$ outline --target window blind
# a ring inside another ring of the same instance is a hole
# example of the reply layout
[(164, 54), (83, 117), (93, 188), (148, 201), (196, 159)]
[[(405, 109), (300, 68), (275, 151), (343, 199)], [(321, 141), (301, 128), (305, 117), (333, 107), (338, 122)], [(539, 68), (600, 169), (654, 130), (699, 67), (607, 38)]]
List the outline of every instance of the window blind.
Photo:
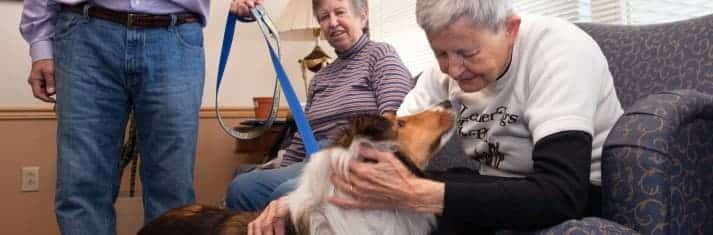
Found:
[(589, 22), (619, 24), (647, 24), (668, 22), (680, 20), (709, 14), (713, 14), (713, 1), (709, 0), (599, 0), (513, 0), (513, 5), (517, 13), (533, 14), (555, 16), (577, 22)]
[(711, 14), (713, 14), (713, 1), (709, 0), (620, 0), (625, 2), (626, 12), (626, 23), (631, 24), (640, 24), (661, 23), (675, 21)]
[(386, 42), (394, 47), (413, 77), (435, 63), (435, 59), (425, 34), (416, 22), (415, 11), (416, 0), (372, 0), (370, 8), (370, 26), (371, 38), (376, 41)]
[(520, 14), (539, 15), (555, 16), (572, 21), (579, 21), (584, 17), (588, 16), (582, 12), (584, 1), (578, 0), (514, 0), (513, 5), (514, 11)]
[[(668, 22), (709, 14), (713, 14), (713, 0), (512, 0), (515, 11), (521, 14), (529, 14), (546, 15), (560, 17), (575, 22), (589, 22), (619, 24), (644, 24)], [(414, 76), (435, 62), (435, 58), (432, 53), (425, 35), (416, 23), (415, 12), (416, 0), (370, 0), (370, 30), (372, 40), (386, 42), (394, 46), (409, 70)]]
[(623, 0), (591, 0), (590, 10), (591, 14), (591, 22), (602, 23), (616, 24), (620, 24), (625, 22), (625, 6)]

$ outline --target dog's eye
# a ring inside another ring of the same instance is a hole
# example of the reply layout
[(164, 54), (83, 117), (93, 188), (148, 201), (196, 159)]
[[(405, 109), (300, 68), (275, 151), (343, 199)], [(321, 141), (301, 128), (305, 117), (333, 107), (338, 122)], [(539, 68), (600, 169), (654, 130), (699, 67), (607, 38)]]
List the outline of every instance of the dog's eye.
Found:
[(402, 120), (398, 120), (397, 123), (398, 127), (400, 128), (404, 126), (405, 124), (406, 123)]

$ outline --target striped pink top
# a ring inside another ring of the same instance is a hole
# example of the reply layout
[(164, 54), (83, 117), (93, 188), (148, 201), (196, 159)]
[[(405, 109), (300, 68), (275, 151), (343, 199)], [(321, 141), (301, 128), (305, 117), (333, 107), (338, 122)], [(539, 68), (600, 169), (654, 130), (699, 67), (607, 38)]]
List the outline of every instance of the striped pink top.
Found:
[[(318, 142), (322, 143), (331, 141), (340, 128), (345, 128), (350, 118), (355, 115), (369, 113), (382, 113), (388, 111), (396, 111), (400, 105), (403, 99), (415, 83), (394, 48), (388, 44), (370, 41), (365, 34), (355, 44), (352, 48), (343, 53), (337, 53), (338, 57), (335, 61), (316, 74), (310, 83), (305, 111)], [(286, 166), (304, 159), (305, 151), (301, 136), (297, 132), (287, 148), (281, 165)]]

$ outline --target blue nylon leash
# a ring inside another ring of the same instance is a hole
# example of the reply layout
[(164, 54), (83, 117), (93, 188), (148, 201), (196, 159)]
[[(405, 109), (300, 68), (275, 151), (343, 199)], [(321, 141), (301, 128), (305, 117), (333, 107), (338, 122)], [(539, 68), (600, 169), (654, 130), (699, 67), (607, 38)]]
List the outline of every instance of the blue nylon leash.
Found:
[[(280, 62), (279, 52), (275, 53), (275, 48), (270, 41), (268, 35), (272, 36), (279, 51), (279, 35), (272, 22), (262, 6), (258, 5), (250, 11), (255, 18), (266, 42), (268, 46), (273, 67), (277, 76), (276, 84), (279, 84), (286, 98), (299, 132), (303, 140), (306, 152), (306, 158), (319, 150), (319, 146), (313, 134), (313, 132), (302, 109), (298, 99), (283, 67)], [(216, 110), (221, 127), (232, 137), (235, 131), (226, 128), (218, 111), (218, 94), (223, 75), (233, 41), (237, 18), (233, 13), (229, 13), (228, 16), (222, 46), (217, 78), (216, 91)], [(276, 114), (276, 112), (271, 112), (271, 116)], [(273, 106), (279, 102), (275, 102)]]
[(224, 35), (219, 67), (218, 76), (216, 86), (216, 96), (215, 100), (216, 114), (219, 124), (226, 134), (239, 139), (253, 139), (259, 137), (270, 128), (277, 116), (277, 111), (279, 107), (280, 93), (278, 88), (279, 86), (278, 79), (275, 79), (275, 84), (273, 88), (273, 100), (267, 120), (262, 124), (246, 130), (229, 129), (225, 124), (220, 111), (219, 99), (220, 87), (231, 47), (234, 34), (237, 17), (229, 13), (226, 27), (226, 31)]

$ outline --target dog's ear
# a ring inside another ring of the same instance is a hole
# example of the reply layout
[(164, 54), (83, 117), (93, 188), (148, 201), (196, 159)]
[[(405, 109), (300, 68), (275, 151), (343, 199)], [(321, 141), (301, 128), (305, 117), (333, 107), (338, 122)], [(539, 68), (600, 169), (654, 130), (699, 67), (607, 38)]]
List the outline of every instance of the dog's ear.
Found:
[(388, 120), (392, 122), (395, 122), (396, 120), (396, 116), (395, 112), (389, 111), (390, 112), (385, 112), (381, 115), (384, 117)]
[(387, 119), (386, 117), (375, 114), (362, 114), (351, 117), (349, 128), (340, 129), (342, 130), (339, 136), (334, 143), (335, 146), (340, 146), (345, 148), (349, 147), (355, 137), (359, 136), (367, 138), (372, 141), (395, 140), (397, 136), (396, 128), (392, 127), (394, 126), (393, 122)]
[(392, 125), (391, 128), (393, 131), (397, 131), (398, 127), (397, 122), (398, 124), (398, 119), (395, 113), (396, 112), (390, 111), (382, 114), (382, 116), (388, 120)]

